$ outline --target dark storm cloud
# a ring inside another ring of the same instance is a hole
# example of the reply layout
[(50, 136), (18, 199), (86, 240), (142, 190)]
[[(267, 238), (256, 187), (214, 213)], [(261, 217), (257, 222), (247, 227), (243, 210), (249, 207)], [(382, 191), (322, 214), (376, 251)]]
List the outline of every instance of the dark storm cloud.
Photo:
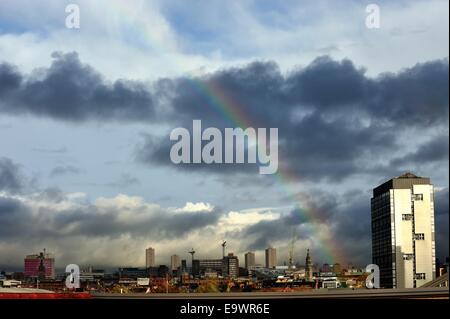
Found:
[(436, 253), (437, 257), (441, 260), (446, 260), (444, 258), (449, 256), (449, 196), (449, 191), (448, 186), (447, 188), (435, 191), (434, 201), (435, 207), (435, 223), (436, 245)]
[(435, 213), (437, 216), (444, 215), (448, 215), (449, 213), (449, 191), (448, 186), (447, 188), (437, 191), (436, 190), (434, 195), (435, 207)]
[(344, 60), (340, 62), (334, 61), (325, 56), (316, 59), (307, 67), (292, 74), (286, 80), (286, 84), (288, 88), (287, 95), (291, 103), (295, 104), (300, 103), (308, 105), (313, 105), (320, 108), (326, 108), (347, 107), (362, 102), (367, 94), (369, 80), (364, 75), (365, 69), (356, 69), (351, 60)]
[(25, 227), (29, 228), (27, 225), (29, 221), (23, 216), (30, 216), (30, 212), (28, 210), (19, 200), (12, 198), (0, 196), (0, 239), (9, 239), (17, 236)]
[(449, 105), (449, 61), (446, 59), (419, 64), (396, 74), (385, 74), (370, 83), (367, 99), (370, 113), (374, 118), (387, 120), (393, 123), (398, 127), (409, 127), (424, 126), (436, 124), (446, 124), (448, 127)]
[(7, 158), (0, 157), (0, 191), (18, 192), (24, 187), (24, 183), (23, 179), (20, 174), (19, 166), (11, 160)]
[[(384, 74), (374, 78), (366, 75), (364, 68), (357, 67), (349, 60), (336, 61), (326, 56), (319, 57), (307, 66), (282, 74), (275, 62), (255, 62), (242, 66), (224, 69), (199, 77), (184, 77), (160, 79), (151, 85), (123, 80), (108, 84), (91, 66), (81, 63), (76, 53), (53, 53), (54, 60), (50, 67), (37, 70), (30, 75), (22, 74), (9, 64), (2, 64), (0, 68), (0, 112), (15, 114), (24, 113), (70, 121), (98, 120), (133, 121), (157, 121), (175, 127), (191, 127), (193, 119), (201, 119), (203, 127), (213, 126), (221, 129), (242, 124), (254, 127), (279, 128), (279, 148), (281, 165), (307, 179), (340, 180), (353, 174), (371, 171), (363, 160), (382, 154), (390, 154), (399, 148), (399, 133), (408, 130), (430, 130), (430, 125), (439, 129), (440, 135), (434, 137), (439, 141), (448, 140), (448, 123), (449, 106), (448, 85), (449, 65), (446, 59), (419, 64), (396, 73)], [(136, 156), (139, 161), (152, 165), (156, 164), (173, 166), (168, 154), (172, 143), (167, 136), (159, 137), (145, 134)], [(228, 174), (233, 171), (257, 173), (257, 165), (214, 165), (177, 165), (185, 171), (202, 170)], [(423, 154), (413, 154), (417, 160), (434, 161), (443, 155), (434, 148), (423, 150)], [(391, 155), (386, 160), (394, 160)]]
[(400, 167), (409, 165), (413, 165), (415, 163), (429, 163), (439, 161), (447, 161), (448, 164), (449, 156), (449, 135), (445, 136), (439, 136), (430, 140), (424, 144), (420, 145), (419, 149), (400, 158), (396, 158), (391, 161), (390, 165), (396, 167)]
[(225, 69), (200, 77), (183, 77), (171, 79), (162, 79), (154, 83), (154, 91), (150, 93), (149, 87), (139, 82), (121, 80), (108, 84), (92, 66), (81, 63), (76, 53), (53, 53), (54, 60), (50, 67), (37, 70), (30, 75), (22, 74), (9, 64), (0, 64), (0, 91), (3, 101), (1, 111), (12, 113), (28, 113), (67, 120), (84, 120), (92, 118), (106, 120), (116, 119), (146, 121), (152, 118), (156, 104), (163, 103), (161, 120), (176, 124), (187, 124), (195, 117), (215, 126), (236, 125), (224, 116), (220, 103), (233, 104), (233, 108), (247, 117), (254, 126), (277, 127), (288, 124), (292, 109), (305, 109), (322, 114), (332, 114), (350, 110), (398, 125), (428, 125), (434, 123), (444, 123), (448, 110), (448, 59), (419, 64), (394, 74), (383, 74), (375, 78), (366, 77), (364, 68), (358, 68), (349, 60), (336, 61), (326, 56), (319, 57), (306, 67), (293, 70), (286, 75), (282, 74), (275, 62), (254, 62), (244, 66)]
[(21, 74), (14, 68), (15, 67), (6, 63), (1, 63), (0, 66), (0, 96), (5, 92), (18, 88), (22, 80)]
[[(327, 57), (320, 57), (303, 69), (298, 69), (283, 77), (275, 63), (255, 62), (243, 67), (226, 69), (201, 78), (165, 79), (163, 87), (170, 88), (172, 113), (168, 118), (174, 125), (191, 128), (193, 119), (201, 119), (203, 128), (211, 126), (221, 128), (237, 126), (230, 118), (224, 115), (221, 108), (223, 100), (235, 107), (250, 120), (253, 127), (277, 127), (279, 131), (279, 152), (280, 164), (305, 179), (314, 180), (326, 179), (338, 181), (353, 174), (366, 173), (388, 176), (392, 171), (392, 166), (377, 166), (375, 171), (367, 160), (386, 153), (386, 160), (393, 160), (392, 153), (402, 147), (403, 141), (399, 141), (400, 132), (407, 130), (430, 130), (429, 125), (433, 125), (439, 134), (431, 144), (407, 159), (411, 161), (432, 162), (441, 159), (446, 150), (442, 143), (448, 140), (448, 59), (421, 64), (394, 74), (384, 74), (375, 78), (366, 77), (364, 69), (357, 69), (350, 60), (334, 61)], [(187, 171), (210, 171), (229, 174), (230, 170), (252, 174), (257, 172), (257, 165), (228, 165), (220, 164), (198, 165), (173, 165), (168, 156), (172, 143), (167, 136), (159, 137), (142, 134), (143, 140), (137, 151), (137, 159), (143, 163), (167, 165)], [(211, 100), (211, 92), (220, 99)]]
[(112, 83), (106, 82), (99, 73), (89, 66), (81, 63), (76, 53), (60, 54), (55, 52), (52, 56), (54, 60), (50, 67), (37, 70), (31, 75), (23, 75), (7, 64), (0, 65), (0, 111), (12, 114), (30, 114), (68, 121), (80, 121), (92, 119), (99, 120), (131, 120), (140, 121), (151, 120), (154, 114), (152, 97), (146, 86), (141, 83), (124, 80), (118, 80)]

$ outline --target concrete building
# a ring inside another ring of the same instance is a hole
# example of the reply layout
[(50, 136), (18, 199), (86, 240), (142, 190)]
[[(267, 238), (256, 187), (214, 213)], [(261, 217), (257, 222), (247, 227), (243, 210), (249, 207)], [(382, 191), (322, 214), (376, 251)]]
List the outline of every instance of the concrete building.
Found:
[(147, 268), (127, 267), (122, 267), (118, 269), (120, 279), (134, 279), (141, 278), (149, 276), (148, 275), (149, 270)]
[(239, 275), (239, 264), (238, 257), (233, 254), (234, 253), (229, 253), (228, 255), (223, 258), (223, 263), (224, 267), (223, 271), (223, 275), (232, 278), (237, 278)]
[(271, 247), (270, 247), (265, 250), (265, 264), (266, 268), (275, 268), (277, 265), (277, 258), (276, 249)]
[(24, 276), (29, 277), (45, 279), (55, 279), (55, 261), (54, 256), (50, 254), (45, 252), (45, 251), (38, 254), (31, 255), (27, 255), (24, 260)]
[(253, 252), (247, 252), (245, 255), (245, 267), (247, 270), (251, 267), (256, 265), (255, 258), (255, 253)]
[(187, 261), (188, 260), (184, 259), (182, 260), (181, 261), (181, 270), (182, 272), (186, 272), (188, 268), (187, 265)]
[(205, 272), (209, 273), (216, 272), (219, 274), (222, 274), (224, 268), (224, 264), (223, 259), (205, 259), (197, 260), (199, 259), (194, 259), (192, 265), (192, 272), (193, 276), (201, 276), (205, 274)]
[(415, 288), (421, 286), (435, 278), (435, 247), (433, 186), (428, 178), (419, 177), (409, 172), (396, 178), (392, 179), (373, 189), (373, 196), (371, 200), (372, 238), (372, 255), (373, 263), (378, 265), (380, 269), (380, 286), (387, 288)]
[(155, 249), (151, 247), (150, 247), (145, 250), (146, 261), (146, 268), (156, 267), (155, 258)]
[(177, 269), (181, 267), (181, 260), (179, 256), (177, 255), (172, 255), (171, 258), (171, 263), (170, 270), (172, 271), (174, 271), (179, 270)]

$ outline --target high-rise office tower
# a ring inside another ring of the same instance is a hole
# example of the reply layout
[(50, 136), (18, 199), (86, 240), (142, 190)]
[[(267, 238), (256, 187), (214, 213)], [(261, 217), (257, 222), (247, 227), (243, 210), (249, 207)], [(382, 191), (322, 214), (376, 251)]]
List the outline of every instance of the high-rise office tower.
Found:
[(392, 179), (373, 189), (373, 197), (371, 201), (372, 241), (372, 262), (380, 267), (380, 286), (387, 288), (412, 288), (419, 287), (435, 278), (435, 244), (433, 186), (428, 178), (419, 177), (411, 173), (407, 173)]
[(146, 259), (146, 268), (155, 267), (155, 249), (151, 247), (150, 247), (145, 250)]
[(271, 247), (270, 247), (265, 250), (265, 264), (266, 268), (275, 268), (277, 265), (277, 260), (276, 249)]
[(255, 253), (253, 252), (247, 252), (245, 255), (245, 268), (248, 270), (250, 267), (255, 266)]
[(177, 255), (172, 255), (171, 258), (171, 269), (172, 271), (176, 271), (177, 269), (181, 267), (181, 260), (179, 256)]

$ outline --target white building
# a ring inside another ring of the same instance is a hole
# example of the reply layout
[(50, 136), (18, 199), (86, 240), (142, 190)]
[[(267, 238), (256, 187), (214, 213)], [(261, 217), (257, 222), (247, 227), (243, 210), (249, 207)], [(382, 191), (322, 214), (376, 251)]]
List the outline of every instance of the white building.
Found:
[(248, 270), (252, 267), (256, 265), (255, 258), (255, 253), (253, 252), (247, 252), (245, 255), (245, 268)]
[(150, 247), (145, 250), (146, 259), (146, 268), (155, 267), (155, 249), (151, 247)]
[(181, 260), (179, 256), (177, 255), (172, 255), (171, 258), (171, 271), (175, 271), (179, 268), (181, 267)]
[(274, 269), (277, 265), (277, 256), (276, 249), (272, 247), (270, 247), (265, 250), (265, 264), (266, 268)]
[(374, 189), (371, 201), (372, 229), (372, 253), (373, 263), (380, 267), (380, 286), (387, 288), (415, 288), (421, 286), (435, 278), (435, 244), (433, 186), (428, 178), (417, 177), (410, 172), (390, 180)]

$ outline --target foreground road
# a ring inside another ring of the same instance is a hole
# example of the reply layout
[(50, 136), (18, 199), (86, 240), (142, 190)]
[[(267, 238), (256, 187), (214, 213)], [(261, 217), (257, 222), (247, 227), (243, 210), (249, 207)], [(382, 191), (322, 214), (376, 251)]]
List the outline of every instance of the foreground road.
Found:
[(428, 299), (437, 298), (449, 298), (449, 288), (417, 288), (415, 289), (375, 289), (371, 290), (365, 289), (354, 290), (346, 289), (334, 289), (327, 290), (323, 289), (307, 292), (267, 292), (233, 293), (192, 293), (148, 294), (141, 293), (123, 294), (97, 293), (91, 294), (94, 299), (186, 299), (291, 299), (314, 298), (353, 299), (365, 299), (380, 298), (384, 299), (399, 298), (403, 299), (416, 298), (424, 298)]

